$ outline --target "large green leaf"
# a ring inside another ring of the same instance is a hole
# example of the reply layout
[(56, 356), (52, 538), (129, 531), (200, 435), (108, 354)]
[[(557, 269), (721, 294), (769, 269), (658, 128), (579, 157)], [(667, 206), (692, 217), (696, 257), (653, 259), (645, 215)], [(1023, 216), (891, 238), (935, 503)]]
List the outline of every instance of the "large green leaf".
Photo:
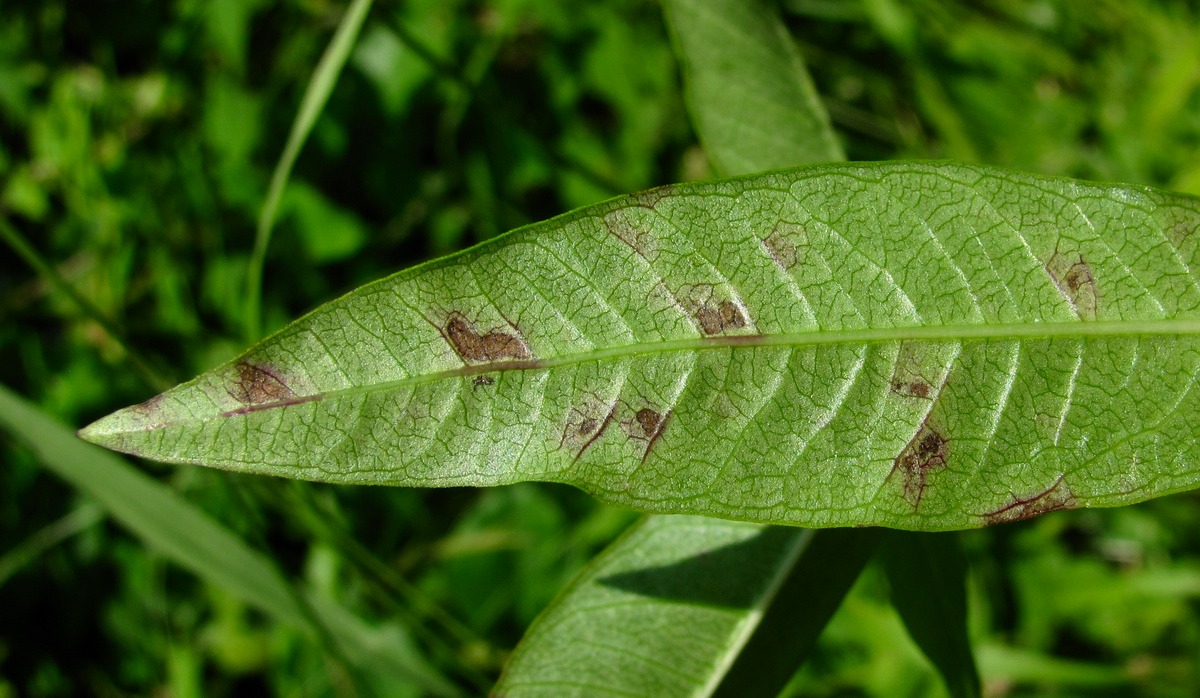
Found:
[(899, 163), (833, 165), (652, 190), (589, 207), (360, 288), (292, 324), (231, 362), (147, 402), (118, 412), (84, 429), (82, 436), (109, 447), (157, 459), (323, 481), (418, 486), (493, 485), (531, 479), (573, 483), (606, 500), (643, 509), (812, 526), (877, 525), (929, 530), (975, 527), (1078, 506), (1114, 506), (1195, 486), (1198, 345), (1197, 200), (1147, 188), (1099, 185), (956, 164)]
[(557, 603), (536, 620), (512, 658), (494, 693), (506, 696), (636, 695), (641, 696), (710, 695), (760, 621), (765, 608), (777, 592), (790, 565), (777, 564), (778, 557), (792, 564), (805, 552), (814, 532), (697, 517), (648, 517), (632, 527), (615, 544), (595, 559), (564, 593), (570, 603)]
[[(831, 529), (818, 532), (705, 518), (653, 515), (609, 546), (599, 560), (558, 596), (520, 643), (496, 693), (508, 696), (554, 692), (558, 679), (569, 674), (575, 690), (625, 695), (699, 695), (776, 696), (787, 682), (866, 563), (879, 529)], [(778, 15), (760, 0), (667, 0), (662, 6), (676, 40), (686, 83), (702, 87), (688, 90), (688, 102), (698, 131), (716, 168), (728, 174), (743, 174), (812, 161), (842, 159), (800, 58)], [(706, 82), (717, 69), (733, 85), (759, 80), (765, 64), (781, 68), (769, 83), (776, 107), (764, 121), (761, 100), (730, 99)], [(754, 602), (714, 611), (709, 605), (668, 592), (716, 581), (734, 585)], [(602, 569), (636, 570), (642, 588), (617, 590), (605, 585)], [(731, 122), (755, 125), (760, 130), (754, 142), (772, 146), (741, 150), (733, 139), (745, 136), (722, 127)], [(670, 618), (678, 627), (704, 627), (703, 634), (682, 634), (670, 628), (647, 633), (637, 619)], [(627, 649), (617, 655), (618, 666), (609, 666), (597, 646)], [(676, 559), (688, 550), (695, 553), (687, 564), (655, 565), (653, 560)], [(579, 626), (596, 642), (563, 641)], [(692, 670), (681, 673), (671, 664), (686, 656)], [(618, 611), (595, 602), (604, 598), (622, 600)], [(703, 565), (712, 569), (713, 580), (696, 573)], [(727, 545), (730, 540), (752, 540), (754, 544)], [(697, 60), (688, 60), (688, 51), (700, 53)], [(799, 93), (812, 99), (790, 99)], [(719, 556), (721, 570), (712, 566)]]

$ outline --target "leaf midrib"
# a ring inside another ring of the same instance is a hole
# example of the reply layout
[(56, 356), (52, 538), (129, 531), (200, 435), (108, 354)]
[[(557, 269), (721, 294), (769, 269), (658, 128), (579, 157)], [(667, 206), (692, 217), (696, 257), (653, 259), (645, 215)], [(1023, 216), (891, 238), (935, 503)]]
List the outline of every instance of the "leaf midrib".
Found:
[(445, 380), (496, 372), (547, 370), (596, 361), (670, 352), (784, 346), (809, 346), (843, 344), (873, 344), (896, 341), (962, 341), (992, 339), (1028, 340), (1062, 338), (1099, 338), (1200, 335), (1200, 317), (1150, 320), (1091, 321), (921, 326), (901, 326), (783, 333), (766, 335), (728, 335), (642, 342), (581, 352), (544, 359), (514, 360), (465, 365), (458, 368), (415, 375), (395, 380), (316, 393), (290, 399), (256, 404), (212, 415), (146, 425), (137, 432), (287, 407), (326, 399), (383, 392)]

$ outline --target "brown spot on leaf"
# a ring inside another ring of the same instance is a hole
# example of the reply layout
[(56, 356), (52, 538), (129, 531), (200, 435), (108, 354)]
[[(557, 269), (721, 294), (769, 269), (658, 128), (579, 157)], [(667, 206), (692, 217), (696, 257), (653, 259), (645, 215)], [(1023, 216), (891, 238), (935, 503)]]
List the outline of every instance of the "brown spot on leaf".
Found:
[(925, 365), (929, 363), (930, 358), (919, 342), (903, 341), (899, 346), (889, 386), (892, 393), (905, 397), (928, 399), (934, 394), (933, 380), (925, 375)]
[(490, 386), (494, 384), (494, 379), (492, 376), (485, 374), (475, 375), (472, 382), (475, 387), (483, 386)]
[(1077, 504), (1069, 485), (1065, 480), (1065, 476), (1060, 476), (1049, 488), (1027, 497), (1013, 496), (1012, 501), (1006, 505), (982, 515), (987, 525), (1023, 520), (1054, 511), (1074, 508)]
[(740, 308), (733, 301), (724, 300), (717, 304), (707, 303), (699, 307), (695, 312), (695, 318), (703, 333), (707, 335), (714, 335), (723, 333), (730, 330), (746, 327), (746, 319)]
[(903, 496), (914, 508), (918, 508), (927, 486), (927, 481), (930, 471), (945, 468), (949, 451), (949, 442), (945, 436), (925, 422), (895, 460), (889, 479), (898, 472), (902, 480)]
[(445, 336), (456, 352), (464, 361), (482, 363), (503, 360), (512, 360), (529, 359), (531, 355), (528, 347), (524, 340), (516, 334), (497, 330), (491, 330), (481, 335), (461, 314), (452, 313), (443, 331)]
[(681, 297), (678, 301), (681, 307), (690, 310), (694, 320), (703, 335), (709, 336), (717, 335), (747, 327), (749, 322), (741, 306), (729, 297), (721, 298), (713, 284), (693, 284), (681, 287)]
[(649, 408), (643, 408), (638, 410), (635, 416), (635, 420), (640, 426), (645, 437), (649, 438), (657, 433), (663, 417), (657, 412)]
[(794, 242), (780, 230), (777, 226), (762, 242), (766, 249), (778, 266), (785, 270), (789, 270), (797, 264), (797, 248)]
[(645, 407), (638, 410), (634, 415), (633, 420), (623, 421), (624, 428), (629, 438), (645, 442), (646, 446), (642, 456), (643, 463), (653, 448), (662, 436), (673, 413), (669, 410), (664, 414), (649, 407)]
[(1046, 270), (1063, 295), (1068, 300), (1079, 317), (1084, 320), (1095, 320), (1097, 315), (1097, 294), (1095, 281), (1090, 267), (1079, 253), (1065, 254), (1057, 250), (1045, 264)]
[(567, 418), (560, 444), (560, 448), (568, 448), (575, 449), (576, 453), (573, 460), (577, 461), (590, 446), (602, 437), (609, 425), (615, 419), (617, 403), (607, 406), (594, 402), (577, 408), (573, 408)]
[(235, 365), (236, 377), (226, 388), (229, 395), (244, 405), (255, 405), (296, 400), (296, 394), (275, 370), (264, 365), (254, 364), (247, 361), (240, 361)]
[(920, 379), (908, 380), (909, 381), (900, 380), (894, 377), (889, 385), (892, 392), (902, 396), (923, 398), (928, 399), (932, 392), (932, 387), (926, 382)]
[(950, 371), (957, 349), (948, 344), (930, 343), (906, 340), (899, 343), (889, 384), (890, 392), (900, 397), (930, 400), (937, 398), (947, 387), (950, 376)]

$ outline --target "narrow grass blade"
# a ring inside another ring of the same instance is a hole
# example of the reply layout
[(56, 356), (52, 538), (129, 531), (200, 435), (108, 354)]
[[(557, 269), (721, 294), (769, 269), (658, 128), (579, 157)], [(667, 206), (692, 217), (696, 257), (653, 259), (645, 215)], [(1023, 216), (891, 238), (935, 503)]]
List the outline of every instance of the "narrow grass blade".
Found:
[(78, 507), (51, 524), (33, 534), (19, 544), (0, 555), (0, 587), (25, 566), (50, 549), (73, 536), (82, 532), (104, 518), (103, 512), (94, 504), (88, 503)]
[(114, 322), (100, 309), (65, 280), (51, 264), (47, 263), (1, 213), (0, 216), (0, 237), (8, 246), (53, 287), (68, 298), (79, 310), (81, 314), (96, 323), (122, 351), (139, 377), (150, 387), (157, 390), (166, 389), (170, 384), (151, 364), (148, 360), (130, 346), (125, 340), (124, 335)]
[(381, 668), (434, 695), (456, 695), (456, 689), (423, 660), (407, 638), (389, 636), (389, 645), (380, 645), (375, 631), (344, 609), (315, 594), (308, 598), (309, 609), (301, 605), (293, 590), (270, 561), (171, 490), (128, 465), (121, 458), (78, 440), (73, 433), (0, 385), (0, 427), (32, 450), (46, 468), (96, 500), (107, 512), (151, 548), (210, 583), (217, 585), (282, 622), (318, 637), (325, 629), (347, 659), (357, 666)]
[(373, 0), (352, 0), (336, 32), (317, 66), (305, 92), (283, 152), (273, 173), (266, 198), (257, 223), (255, 242), (248, 268), (245, 319), (247, 340), (252, 341), (261, 335), (262, 279), (266, 256), (280, 201), (294, 164), (309, 134), (325, 105), (350, 54)]

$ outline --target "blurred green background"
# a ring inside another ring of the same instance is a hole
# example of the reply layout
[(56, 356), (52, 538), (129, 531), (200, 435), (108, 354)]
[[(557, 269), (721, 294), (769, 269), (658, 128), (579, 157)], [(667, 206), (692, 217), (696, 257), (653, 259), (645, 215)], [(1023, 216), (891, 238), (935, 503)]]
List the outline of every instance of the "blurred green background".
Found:
[[(248, 344), (243, 317), (256, 220), (308, 80), (346, 8), (328, 0), (0, 1), (0, 381), (74, 428), (218, 364)], [(521, 225), (625, 192), (712, 175), (687, 121), (674, 56), (655, 1), (581, 3), (564, 0), (377, 0), (285, 191), (265, 270), (262, 313), (268, 331), (362, 283)], [(1045, 0), (782, 0), (781, 6), (851, 159), (948, 158), (1086, 178), (1152, 184), (1200, 195), (1200, 12), (1191, 3)], [(469, 693), (485, 692), (525, 627), (567, 581), (635, 516), (561, 486), (420, 491), (318, 486), (139, 462), (139, 466), (274, 560), (291, 580), (318, 591), (379, 628), (409, 635), (429, 661)], [(118, 696), (367, 695), (375, 684), (319, 640), (304, 636), (168, 562), (105, 516), (99, 506), (46, 471), (10, 436), (0, 432), (0, 696)], [(972, 566), (973, 631), (989, 695), (1192, 695), (1200, 681), (1200, 530), (1196, 495), (1186, 494), (1122, 510), (1072, 512), (964, 535)], [(810, 696), (918, 696), (940, 692), (936, 676), (905, 637), (880, 575), (871, 570), (859, 583), (790, 690)], [(96, 308), (90, 312), (55, 287), (56, 275)]]

